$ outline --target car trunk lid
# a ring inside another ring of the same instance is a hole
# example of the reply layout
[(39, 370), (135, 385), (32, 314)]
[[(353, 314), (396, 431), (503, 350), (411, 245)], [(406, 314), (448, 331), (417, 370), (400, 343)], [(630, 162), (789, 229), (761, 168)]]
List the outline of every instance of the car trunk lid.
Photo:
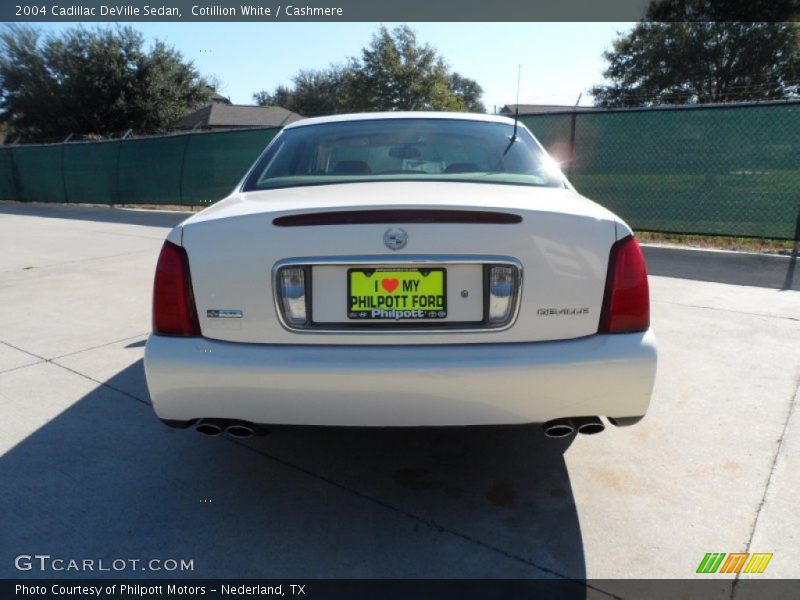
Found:
[[(626, 231), (610, 212), (567, 189), (473, 183), (375, 182), (304, 187), (237, 194), (189, 219), (183, 226), (182, 244), (187, 248), (203, 335), (215, 339), (248, 343), (368, 344), (462, 343), (536, 341), (576, 338), (596, 333), (603, 300), (610, 247)], [(356, 264), (363, 267), (411, 268), (420, 262), (447, 271), (447, 317), (438, 325), (410, 329), (390, 324), (378, 330), (348, 316), (347, 272)], [(515, 322), (499, 330), (482, 326), (474, 318), (484, 307), (481, 288), (486, 282), (484, 264), (515, 263), (522, 270)], [(275, 296), (275, 267), (286, 262), (310, 265), (313, 284), (308, 304), (316, 315), (326, 315), (311, 327), (295, 330), (280, 319), (280, 305)], [(407, 241), (396, 249), (385, 239), (392, 229), (403, 229)], [(219, 314), (241, 314), (241, 318), (219, 318)]]

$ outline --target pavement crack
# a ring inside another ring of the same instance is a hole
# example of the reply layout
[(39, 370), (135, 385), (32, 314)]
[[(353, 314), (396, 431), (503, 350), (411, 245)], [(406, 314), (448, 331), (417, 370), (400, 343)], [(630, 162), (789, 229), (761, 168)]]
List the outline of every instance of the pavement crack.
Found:
[[(785, 419), (773, 458), (768, 478), (767, 479), (762, 496), (756, 511), (746, 548), (745, 553), (750, 554), (752, 543), (757, 529), (759, 520), (767, 500), (767, 496), (771, 485), (775, 477), (777, 465), (786, 437), (788, 428), (792, 417), (800, 400), (800, 377), (798, 377), (798, 381), (791, 399), (790, 406)], [(731, 600), (733, 600), (737, 586), (741, 579), (741, 573), (737, 571), (731, 590)]]
[(8, 347), (28, 355), (38, 359), (41, 361), (48, 361), (48, 359), (44, 357), (14, 345), (8, 342), (0, 340), (0, 343)]
[(139, 397), (121, 388), (118, 388), (107, 383), (99, 380), (59, 363), (54, 360), (48, 360), (47, 362), (90, 381), (96, 383), (102, 387), (109, 389), (139, 402), (149, 407), (153, 405), (147, 400)]
[[(127, 391), (104, 382), (59, 363), (55, 361), (56, 359), (93, 349), (87, 348), (83, 350), (50, 359), (44, 357), (23, 349), (4, 341), (0, 340), (2, 344), (18, 351), (39, 359), (37, 362), (10, 369), (1, 373), (6, 373), (14, 370), (45, 363), (53, 365), (93, 382), (101, 386), (133, 399), (147, 406), (151, 406), (151, 403), (147, 400), (139, 397)], [(104, 344), (96, 347), (103, 347), (117, 342), (111, 342), (108, 344)], [(132, 336), (119, 341), (141, 336)]]
[(150, 332), (145, 332), (101, 344), (89, 347), (71, 352), (53, 357), (54, 358), (48, 359), (52, 361), (72, 356), (85, 352), (115, 344), (129, 340), (140, 338), (147, 335)]
[(47, 361), (41, 360), (37, 360), (34, 362), (28, 363), (7, 369), (3, 370), (0, 370), (0, 375), (2, 375), (36, 365), (41, 364)]
[(0, 371), (0, 374), (4, 374), (32, 366), (43, 362), (47, 362), (47, 359), (41, 356), (35, 354), (13, 345), (7, 342), (0, 340), (0, 344), (2, 344), (19, 352), (21, 352), (38, 360), (34, 362), (3, 370)]

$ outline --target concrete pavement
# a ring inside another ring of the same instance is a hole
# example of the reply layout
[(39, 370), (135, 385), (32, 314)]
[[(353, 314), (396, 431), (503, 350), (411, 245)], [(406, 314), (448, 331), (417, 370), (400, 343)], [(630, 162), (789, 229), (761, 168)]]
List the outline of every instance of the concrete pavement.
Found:
[[(21, 573), (14, 568), (14, 556), (42, 552), (66, 558), (192, 558), (195, 570), (185, 573), (121, 572), (119, 576), (264, 577), (452, 577), (689, 578), (706, 552), (774, 552), (765, 577), (800, 577), (795, 493), (800, 485), (800, 417), (796, 408), (800, 381), (800, 292), (779, 290), (782, 282), (747, 272), (752, 266), (747, 257), (716, 257), (704, 276), (696, 253), (652, 258), (653, 325), (659, 340), (659, 372), (651, 412), (641, 424), (567, 442), (544, 439), (537, 427), (421, 430), (286, 429), (243, 442), (163, 428), (151, 412), (142, 370), (143, 341), (148, 330), (151, 282), (157, 254), (167, 230), (186, 215), (101, 208), (0, 204), (0, 435), (0, 577), (64, 575), (68, 573)], [(736, 595), (729, 580), (720, 597)], [(614, 591), (595, 581), (595, 594)]]

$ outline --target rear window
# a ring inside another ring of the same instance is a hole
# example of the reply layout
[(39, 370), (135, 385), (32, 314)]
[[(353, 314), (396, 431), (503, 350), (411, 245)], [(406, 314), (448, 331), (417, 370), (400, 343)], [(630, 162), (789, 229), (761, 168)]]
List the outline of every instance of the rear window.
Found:
[(322, 184), (374, 181), (410, 180), (421, 181), (463, 181), (537, 186), (564, 187), (564, 180), (556, 166), (541, 149), (527, 130), (520, 126), (513, 141), (513, 125), (507, 123), (450, 119), (378, 119), (338, 122), (289, 128), (280, 134), (261, 158), (244, 185), (244, 191)]

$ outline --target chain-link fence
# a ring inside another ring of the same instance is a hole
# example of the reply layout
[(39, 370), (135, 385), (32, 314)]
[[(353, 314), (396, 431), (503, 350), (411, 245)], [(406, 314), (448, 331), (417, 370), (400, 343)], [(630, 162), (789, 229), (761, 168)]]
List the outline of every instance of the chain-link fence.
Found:
[[(637, 230), (793, 239), (800, 206), (800, 102), (707, 107), (638, 109), (522, 115), (521, 119), (557, 159), (565, 160), (565, 170), (578, 191), (613, 210)], [(219, 132), (179, 134), (141, 139), (0, 147), (0, 199), (53, 202), (83, 202), (113, 204), (204, 204), (219, 200), (232, 188), (279, 129), (273, 128)]]
[(578, 191), (609, 208), (627, 221), (634, 229), (675, 233), (688, 233), (793, 239), (800, 208), (800, 102), (694, 107), (583, 111), (520, 116), (523, 121), (557, 160), (563, 160), (565, 170)]
[(0, 147), (0, 199), (27, 201), (70, 203), (183, 205), (207, 204), (220, 199), (229, 193), (280, 128), (260, 128), (235, 131), (191, 133), (123, 140)]

